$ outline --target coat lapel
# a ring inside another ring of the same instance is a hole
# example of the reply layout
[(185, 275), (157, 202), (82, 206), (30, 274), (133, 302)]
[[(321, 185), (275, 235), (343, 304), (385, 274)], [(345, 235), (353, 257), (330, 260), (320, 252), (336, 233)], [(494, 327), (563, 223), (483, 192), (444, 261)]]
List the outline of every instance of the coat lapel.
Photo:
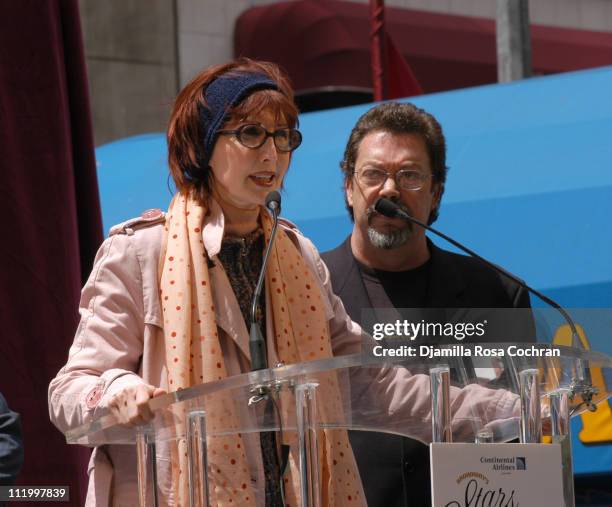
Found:
[(209, 274), (213, 291), (213, 297), (215, 308), (215, 312), (216, 324), (230, 337), (234, 340), (246, 358), (250, 360), (250, 356), (248, 340), (248, 331), (239, 304), (223, 267), (219, 259), (215, 258), (213, 261), (214, 267), (209, 267)]
[(221, 208), (215, 200), (211, 198), (209, 212), (205, 218), (202, 233), (203, 242), (209, 259), (209, 274), (213, 291), (213, 298), (216, 323), (238, 346), (246, 358), (250, 361), (249, 341), (249, 334), (238, 302), (222, 264), (216, 255), (220, 252), (224, 233), (224, 216)]
[[(215, 268), (209, 268), (211, 283), (215, 289), (213, 296), (215, 304), (215, 315), (217, 326), (236, 343), (246, 359), (250, 364), (249, 332), (236, 297), (228, 277), (220, 261), (216, 258), (214, 262)], [(268, 291), (264, 285), (264, 290), (266, 318), (266, 330), (262, 330), (266, 339), (268, 351), (268, 360), (270, 367), (274, 367), (278, 363), (274, 327), (274, 321), (272, 311), (272, 305)]]
[(345, 241), (337, 248), (323, 255), (324, 260), (328, 266), (331, 276), (333, 292), (339, 296), (342, 301), (346, 311), (353, 321), (362, 324), (362, 309), (371, 308), (372, 305), (366, 290), (357, 264), (352, 252), (350, 242), (350, 234)]

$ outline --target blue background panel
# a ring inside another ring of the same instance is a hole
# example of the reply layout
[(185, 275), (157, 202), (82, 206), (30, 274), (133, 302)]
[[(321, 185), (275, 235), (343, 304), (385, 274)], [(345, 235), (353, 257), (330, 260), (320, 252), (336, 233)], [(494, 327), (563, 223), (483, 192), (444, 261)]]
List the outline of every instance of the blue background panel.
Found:
[[(410, 101), (432, 113), (442, 124), (447, 140), (448, 179), (439, 219), (434, 226), (513, 272), (566, 307), (612, 307), (612, 100), (612, 67), (597, 69), (417, 97)], [(321, 251), (334, 247), (348, 235), (352, 226), (345, 209), (339, 165), (349, 132), (361, 114), (371, 108), (370, 104), (301, 115), (300, 126), (305, 142), (294, 154), (283, 192), (283, 215), (296, 223)], [(104, 230), (151, 207), (168, 208), (173, 188), (169, 183), (164, 134), (148, 134), (110, 143), (96, 150)], [(612, 449), (611, 445), (582, 445), (576, 437), (581, 420), (573, 419), (576, 473), (612, 472)], [(592, 349), (610, 352), (612, 322), (591, 340)], [(441, 247), (450, 247), (435, 239)]]

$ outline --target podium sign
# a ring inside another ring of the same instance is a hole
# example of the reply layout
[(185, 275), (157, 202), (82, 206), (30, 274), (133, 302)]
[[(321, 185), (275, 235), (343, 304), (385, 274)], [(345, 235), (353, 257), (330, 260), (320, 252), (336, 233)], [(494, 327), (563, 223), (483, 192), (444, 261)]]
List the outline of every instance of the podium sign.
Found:
[(564, 506), (562, 474), (561, 447), (556, 444), (504, 444), (432, 443), (430, 447), (433, 507), (474, 507), (478, 506), (513, 507), (523, 506), (554, 507)]

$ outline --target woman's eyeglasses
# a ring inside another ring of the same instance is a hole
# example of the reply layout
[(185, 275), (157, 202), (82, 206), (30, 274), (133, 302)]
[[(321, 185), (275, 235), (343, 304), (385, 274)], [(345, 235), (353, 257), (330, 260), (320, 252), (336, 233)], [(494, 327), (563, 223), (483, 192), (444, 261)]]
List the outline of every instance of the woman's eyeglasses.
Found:
[(245, 124), (234, 130), (219, 130), (218, 133), (225, 135), (234, 135), (239, 142), (244, 146), (251, 149), (256, 149), (261, 147), (266, 142), (268, 137), (272, 137), (276, 149), (281, 152), (290, 152), (299, 147), (302, 141), (302, 136), (299, 130), (292, 128), (281, 128), (271, 132), (266, 130), (262, 125), (256, 124)]

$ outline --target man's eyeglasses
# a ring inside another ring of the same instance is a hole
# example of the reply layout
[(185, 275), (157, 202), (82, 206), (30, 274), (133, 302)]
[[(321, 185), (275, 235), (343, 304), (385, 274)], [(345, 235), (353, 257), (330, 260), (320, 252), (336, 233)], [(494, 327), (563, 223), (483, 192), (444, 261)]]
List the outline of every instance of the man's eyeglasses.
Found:
[(355, 171), (355, 175), (357, 180), (363, 187), (374, 188), (383, 186), (388, 178), (391, 177), (395, 180), (397, 186), (404, 190), (418, 190), (422, 188), (426, 182), (431, 176), (431, 174), (422, 172), (417, 170), (408, 169), (404, 169), (392, 174), (383, 170), (375, 168), (366, 168), (359, 171)]
[(272, 137), (276, 149), (281, 152), (290, 152), (299, 147), (302, 141), (302, 136), (299, 130), (292, 128), (281, 128), (271, 132), (266, 130), (262, 125), (256, 124), (245, 124), (234, 130), (219, 130), (218, 133), (224, 135), (234, 135), (239, 142), (244, 146), (248, 148), (255, 149), (260, 148), (266, 142), (268, 137)]

